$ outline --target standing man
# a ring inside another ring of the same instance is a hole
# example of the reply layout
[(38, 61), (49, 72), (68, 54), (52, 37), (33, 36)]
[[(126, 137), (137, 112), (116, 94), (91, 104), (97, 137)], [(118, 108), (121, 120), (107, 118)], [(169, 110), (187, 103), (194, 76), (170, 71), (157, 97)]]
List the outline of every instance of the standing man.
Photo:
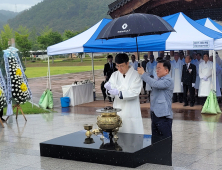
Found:
[(199, 70), (200, 82), (198, 94), (199, 97), (202, 97), (202, 99), (201, 103), (203, 106), (211, 90), (212, 76), (213, 63), (210, 61), (209, 60), (209, 56), (208, 54), (204, 54), (203, 60), (205, 60), (199, 64)]
[(188, 101), (187, 94), (189, 88), (190, 98), (190, 107), (192, 107), (194, 106), (195, 98), (195, 90), (194, 88), (196, 80), (196, 66), (192, 64), (191, 63), (191, 59), (190, 55), (187, 55), (185, 59), (186, 64), (184, 65), (183, 66), (182, 76), (181, 80), (181, 84), (183, 87), (183, 91), (184, 91), (183, 95), (184, 99), (184, 106), (188, 106)]
[(131, 60), (130, 65), (131, 66), (132, 66), (136, 71), (138, 67), (138, 63), (135, 59), (135, 55), (132, 55), (131, 58), (132, 62)]
[(142, 75), (142, 79), (152, 87), (151, 98), (150, 106), (152, 125), (152, 136), (157, 136), (162, 138), (166, 138), (172, 136), (172, 129), (173, 113), (171, 105), (172, 105), (172, 100), (174, 85), (173, 81), (169, 74), (170, 68), (171, 70), (171, 65), (169, 61), (163, 60), (159, 60), (157, 66), (157, 72), (158, 80), (152, 79), (149, 74), (145, 72), (143, 68), (141, 67), (138, 68), (138, 73)]
[(181, 84), (182, 72), (183, 66), (183, 62), (179, 59), (179, 55), (176, 51), (176, 53), (174, 53), (174, 59), (175, 60), (171, 61), (172, 70), (171, 72), (172, 78), (174, 82), (173, 100), (173, 103), (178, 102), (178, 98), (179, 98), (179, 102), (182, 103), (183, 103), (183, 88)]
[[(142, 57), (144, 57), (144, 61), (142, 61), (142, 66), (144, 69), (145, 70), (146, 70), (146, 66), (149, 61), (148, 59), (148, 55), (146, 54)], [(144, 95), (148, 94), (147, 93), (146, 88), (146, 83), (144, 80), (143, 83)]]
[(143, 124), (141, 114), (139, 95), (141, 91), (142, 87), (142, 81), (138, 72), (134, 70), (134, 68), (129, 66), (129, 59), (128, 55), (124, 53), (121, 53), (116, 56), (115, 60), (118, 71), (112, 74), (111, 78), (109, 80), (105, 85), (105, 87), (112, 98), (116, 97), (115, 98), (113, 105), (114, 108), (119, 108), (123, 110), (117, 114), (122, 118), (123, 125), (118, 132), (127, 133), (144, 134)]
[[(110, 78), (113, 72), (117, 71), (116, 66), (115, 62), (114, 64), (113, 61), (113, 56), (112, 55), (108, 55), (107, 59), (108, 57), (108, 64), (107, 62), (104, 66), (104, 72), (103, 70), (104, 73), (106, 83), (108, 81), (109, 81)], [(107, 97), (109, 98), (109, 102), (112, 102), (111, 97)]]
[[(219, 77), (221, 77), (222, 69), (216, 62), (216, 95), (217, 97), (221, 97), (221, 93), (220, 88), (221, 88), (219, 82)], [(210, 56), (209, 60), (212, 62), (213, 62), (213, 56)]]
[(181, 60), (184, 65), (185, 63), (185, 59), (184, 52), (182, 51), (179, 52), (180, 60)]
[(200, 104), (200, 100), (198, 96), (199, 86), (200, 82), (199, 71), (199, 65), (203, 60), (202, 59), (202, 55), (199, 53), (197, 53), (197, 60), (198, 62), (196, 64), (196, 78), (195, 87), (194, 87), (196, 90), (196, 95), (197, 93), (196, 98), (196, 103), (199, 104)]

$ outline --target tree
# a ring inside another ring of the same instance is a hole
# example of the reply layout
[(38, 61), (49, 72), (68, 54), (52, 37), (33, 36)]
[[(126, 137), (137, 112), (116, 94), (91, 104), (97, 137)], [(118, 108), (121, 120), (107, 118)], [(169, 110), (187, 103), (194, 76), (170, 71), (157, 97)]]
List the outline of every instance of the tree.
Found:
[[(42, 49), (45, 50), (47, 49), (47, 47), (58, 43), (63, 41), (63, 39), (60, 33), (58, 32), (51, 32), (53, 31), (49, 32), (48, 34), (44, 34), (38, 37), (38, 41), (40, 44)], [(53, 60), (53, 56), (52, 58), (52, 62), (54, 62)]]
[(66, 40), (71, 38), (79, 34), (80, 33), (82, 32), (74, 32), (70, 30), (65, 30), (64, 34), (63, 35), (63, 39)]
[(0, 45), (2, 49), (3, 50), (7, 49), (9, 47), (8, 43), (10, 39), (11, 40), (12, 37), (13, 39), (13, 28), (12, 30), (8, 24), (6, 25), (4, 25), (3, 28), (5, 28), (1, 31), (0, 38)]
[(19, 28), (17, 30), (18, 33), (22, 35), (30, 35), (30, 32), (28, 28), (24, 26), (20, 25), (19, 24)]
[(38, 37), (37, 32), (35, 27), (33, 27), (29, 35), (29, 40), (30, 40), (32, 45), (32, 49), (30, 50), (35, 51), (36, 51), (40, 49), (40, 46), (38, 42)]
[(26, 63), (26, 57), (29, 57), (30, 56), (31, 44), (31, 43), (28, 39), (29, 35), (22, 35), (17, 32), (15, 32), (15, 41), (17, 45), (20, 52), (22, 53), (23, 57), (25, 57), (25, 65)]

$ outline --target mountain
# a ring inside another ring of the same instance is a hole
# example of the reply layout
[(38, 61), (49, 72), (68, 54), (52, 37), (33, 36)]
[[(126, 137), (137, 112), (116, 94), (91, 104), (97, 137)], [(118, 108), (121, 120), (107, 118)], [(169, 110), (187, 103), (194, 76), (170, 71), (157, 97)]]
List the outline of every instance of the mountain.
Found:
[(90, 27), (98, 22), (103, 18), (111, 18), (107, 14), (108, 9), (108, 5), (115, 0), (44, 0), (31, 8), (22, 12), (14, 18), (9, 20), (8, 22), (13, 29), (17, 28), (21, 25), (25, 26), (30, 29), (34, 27), (39, 31), (43, 29), (46, 26), (53, 29), (53, 31), (58, 31), (62, 33), (66, 30), (80, 31), (86, 28)]
[(0, 30), (3, 29), (3, 25), (7, 24), (7, 21), (10, 19), (14, 18), (18, 13), (10, 11), (2, 10), (0, 10)]

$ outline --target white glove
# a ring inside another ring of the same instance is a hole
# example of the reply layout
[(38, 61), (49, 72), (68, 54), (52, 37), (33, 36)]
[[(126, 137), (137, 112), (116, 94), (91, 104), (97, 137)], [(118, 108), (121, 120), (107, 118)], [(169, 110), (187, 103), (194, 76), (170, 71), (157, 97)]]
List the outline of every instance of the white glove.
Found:
[(111, 86), (110, 82), (107, 82), (104, 86), (107, 90), (111, 90), (112, 89)]
[(108, 93), (114, 96), (119, 95), (119, 91), (116, 89), (111, 89), (113, 90), (109, 90)]
[(183, 82), (181, 82), (181, 86), (183, 86)]
[(195, 85), (195, 83), (192, 83), (192, 87), (196, 86)]

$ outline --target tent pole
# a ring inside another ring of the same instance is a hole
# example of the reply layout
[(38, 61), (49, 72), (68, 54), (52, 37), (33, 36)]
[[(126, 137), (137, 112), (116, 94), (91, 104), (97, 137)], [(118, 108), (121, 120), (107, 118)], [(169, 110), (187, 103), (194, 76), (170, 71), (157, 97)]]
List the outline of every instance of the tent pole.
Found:
[(93, 79), (93, 83), (95, 87), (95, 79), (94, 66), (94, 57), (92, 52), (92, 69)]
[(215, 50), (213, 50), (213, 88), (216, 92), (216, 57)]
[(48, 76), (49, 80), (49, 87), (51, 91), (51, 85), (50, 72), (50, 68), (49, 59), (49, 55), (48, 58), (48, 72), (49, 78)]

